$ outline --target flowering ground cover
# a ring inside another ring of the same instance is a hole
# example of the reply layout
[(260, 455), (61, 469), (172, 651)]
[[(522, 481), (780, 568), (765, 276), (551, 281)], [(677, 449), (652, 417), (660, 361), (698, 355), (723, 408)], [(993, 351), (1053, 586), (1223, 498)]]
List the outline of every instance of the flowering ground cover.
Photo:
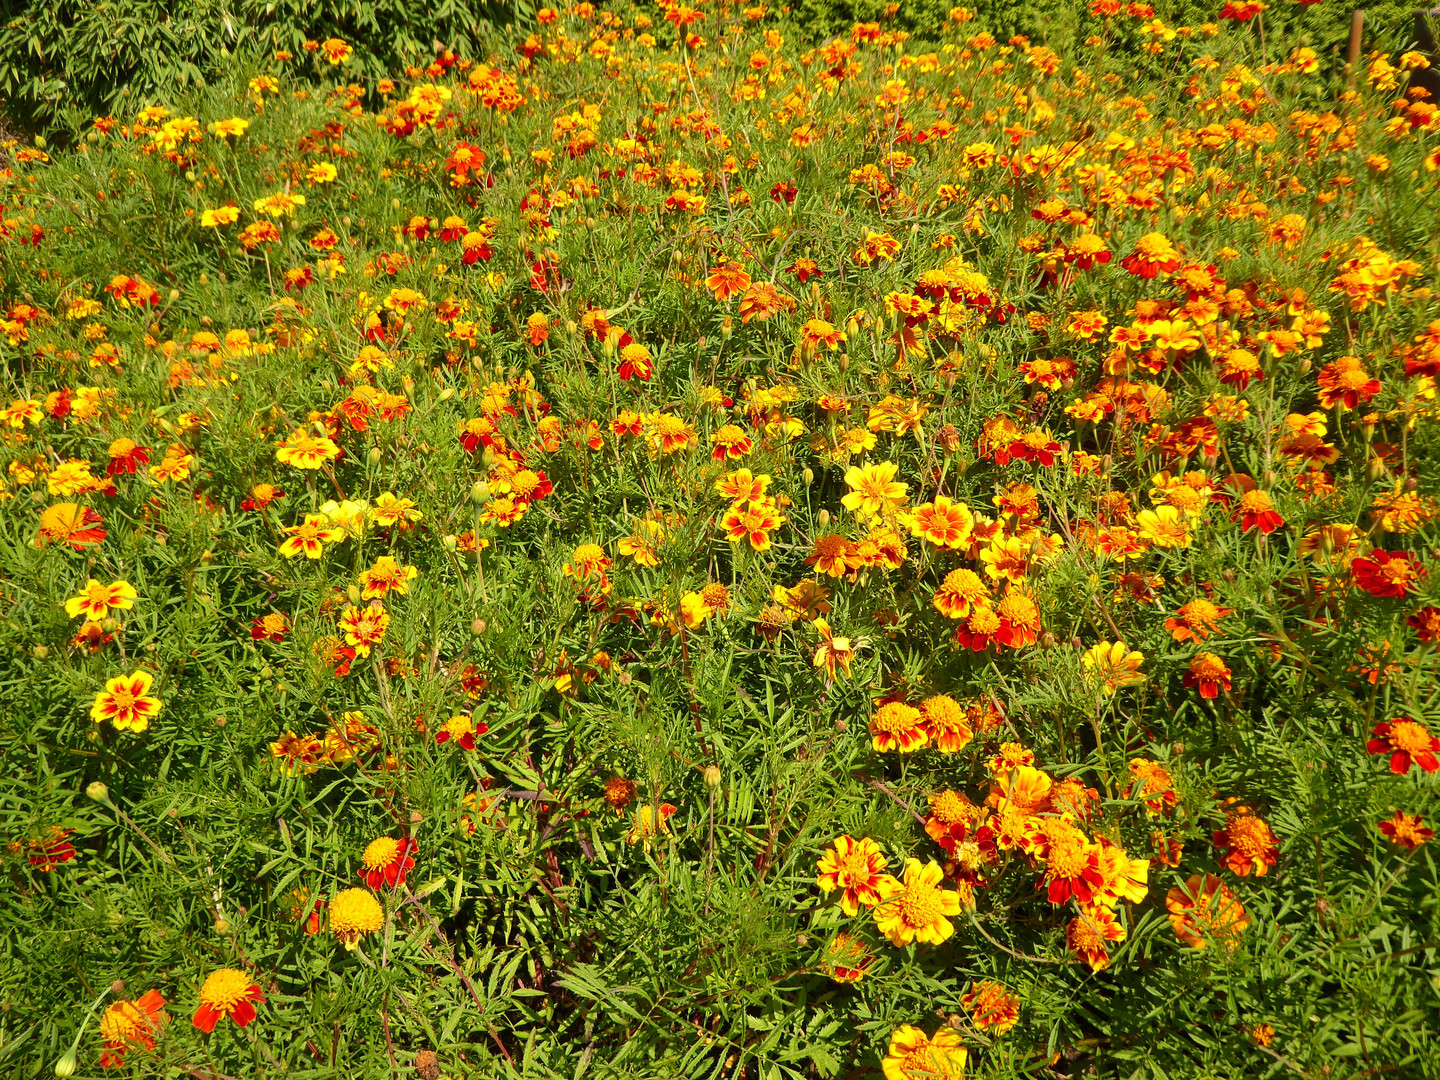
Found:
[(1440, 314), (1440, 112), (1410, 76), (1428, 65), (1419, 52), (1372, 52), (1347, 74), (1298, 39), (1265, 40), (1262, 3), (1231, 0), (1202, 26), (1169, 27), (1145, 5), (1098, 0), (1072, 40), (995, 42), (961, 8), (925, 43), (876, 22), (821, 45), (765, 6), (552, 11), (484, 59), (450, 54), (378, 82), (349, 82), (344, 40), (237, 63), (228, 83), (92, 121), (53, 146), (10, 143), (0, 187), (5, 403), (0, 415), (0, 743), (5, 754), (0, 1056), (9, 1075), (252, 1077), (1102, 1077), (1427, 1076), (1440, 1074), (1436, 816)]

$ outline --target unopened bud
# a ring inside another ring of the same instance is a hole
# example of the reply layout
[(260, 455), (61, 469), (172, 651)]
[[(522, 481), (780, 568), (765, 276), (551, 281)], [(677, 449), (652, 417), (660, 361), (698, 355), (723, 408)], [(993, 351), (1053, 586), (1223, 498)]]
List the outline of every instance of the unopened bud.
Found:
[(454, 387), (446, 387), (438, 396), (438, 400), (443, 401), (447, 401), (454, 397), (456, 392)]
[(802, 479), (807, 486), (813, 483), (814, 479), (814, 474), (812, 468), (806, 467), (802, 472)]
[(49, 647), (43, 644), (38, 644), (32, 648), (32, 655), (37, 659), (44, 659), (48, 657), (49, 653)]
[(352, 604), (357, 605), (361, 602), (361, 592), (358, 586), (352, 583), (348, 586), (346, 591), (349, 599)]
[(1312, 368), (1312, 363), (1309, 358), (1302, 358), (1297, 366), (1298, 373), (1302, 376), (1307, 375)]
[(727, 340), (733, 335), (733, 317), (728, 316), (722, 321), (721, 332), (722, 340)]
[(490, 493), (488, 482), (484, 481), (478, 481), (473, 484), (471, 491), (471, 500), (473, 504), (477, 506), (482, 505), (488, 500)]
[(78, 1067), (78, 1062), (75, 1050), (73, 1048), (55, 1062), (54, 1075), (63, 1080), (74, 1075)]
[(443, 545), (447, 551), (452, 553), (458, 548), (458, 539), (456, 535), (452, 534), (448, 534), (441, 539)]
[(817, 515), (818, 522), (822, 528), (829, 526), (831, 518), (828, 508), (822, 508)]
[(227, 919), (220, 917), (215, 920), (214, 929), (217, 934), (226, 935), (230, 933), (231, 929), (231, 924)]
[(482, 619), (477, 618), (472, 621), (471, 628), (472, 635), (476, 637), (483, 636), (488, 628), (486, 621)]
[(847, 352), (841, 354), (838, 364), (839, 369), (842, 373), (847, 372), (850, 365), (849, 353)]
[(835, 721), (835, 728), (837, 732), (844, 733), (848, 728), (848, 722), (842, 718)]
[(796, 936), (796, 944), (798, 948), (807, 948), (809, 943), (808, 935), (801, 933)]
[(705, 785), (709, 788), (713, 789), (718, 787), (721, 782), (721, 770), (716, 764), (710, 764), (704, 769), (703, 774)]
[(91, 799), (106, 806), (113, 808), (107, 784), (97, 780), (88, 785), (86, 789), (86, 795)]
[(376, 466), (382, 461), (382, 450), (377, 446), (370, 448), (367, 454), (367, 461), (372, 466)]
[(208, 566), (213, 565), (215, 558), (213, 551), (209, 550), (206, 550), (201, 553), (200, 560), (201, 565)]

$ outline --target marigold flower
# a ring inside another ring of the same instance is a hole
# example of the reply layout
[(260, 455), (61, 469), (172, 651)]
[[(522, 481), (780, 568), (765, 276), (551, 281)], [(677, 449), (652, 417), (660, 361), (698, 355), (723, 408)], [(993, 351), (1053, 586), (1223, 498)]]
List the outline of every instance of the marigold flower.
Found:
[(1263, 534), (1270, 534), (1284, 525), (1284, 519), (1275, 509), (1268, 493), (1258, 490), (1253, 490), (1242, 493), (1234, 517), (1241, 522), (1243, 532), (1258, 531)]
[(1156, 277), (1160, 272), (1171, 273), (1179, 269), (1181, 262), (1179, 253), (1164, 233), (1150, 232), (1141, 237), (1134, 250), (1121, 261), (1121, 265), (1131, 274), (1147, 279)]
[(1214, 700), (1222, 690), (1228, 692), (1231, 687), (1231, 671), (1221, 658), (1213, 653), (1201, 652), (1191, 662), (1189, 668), (1182, 681), (1187, 688), (1198, 688), (1201, 697), (1208, 700)]
[(101, 1016), (99, 1028), (103, 1046), (99, 1064), (103, 1069), (123, 1067), (126, 1052), (137, 1047), (153, 1052), (160, 1029), (171, 1019), (163, 1010), (166, 1001), (158, 991), (152, 989), (134, 1001), (121, 999), (112, 1003)]
[(117, 730), (141, 733), (148, 729), (151, 720), (161, 711), (162, 705), (159, 699), (147, 696), (153, 681), (152, 674), (143, 670), (109, 679), (104, 690), (97, 694), (90, 712), (91, 719), (98, 724), (109, 719)]
[(927, 744), (929, 737), (919, 710), (901, 701), (890, 701), (881, 705), (872, 716), (869, 722), (869, 730), (872, 736), (872, 749), (879, 754), (895, 749), (902, 753), (914, 752)]
[(219, 969), (208, 974), (200, 990), (200, 1004), (192, 1019), (193, 1025), (206, 1034), (210, 1034), (221, 1019), (228, 1016), (240, 1027), (246, 1027), (256, 1016), (255, 1003), (265, 1003), (266, 997), (246, 972), (233, 969)]
[(847, 835), (841, 835), (822, 855), (817, 864), (817, 886), (826, 894), (841, 890), (840, 905), (845, 914), (852, 916), (857, 914), (861, 906), (874, 907), (881, 899), (878, 887), (888, 863), (875, 841), (870, 838), (853, 839)]
[(942, 548), (963, 549), (969, 546), (975, 517), (963, 503), (955, 502), (945, 495), (937, 495), (933, 502), (928, 502), (915, 507), (908, 517), (907, 524), (913, 534)]
[(894, 479), (898, 471), (898, 463), (888, 461), (846, 469), (845, 481), (850, 490), (841, 499), (842, 505), (863, 520), (887, 514), (904, 504), (908, 491), (908, 485)]
[(1108, 696), (1113, 696), (1120, 688), (1142, 684), (1149, 678), (1139, 670), (1145, 658), (1142, 652), (1128, 650), (1124, 642), (1100, 642), (1087, 651), (1082, 658), (1089, 682)]
[(997, 1034), (1005, 1034), (1014, 1028), (1018, 1022), (1020, 1003), (1018, 998), (1007, 990), (1003, 984), (988, 980), (973, 984), (967, 993), (961, 997), (961, 1005), (971, 1014), (972, 1022), (981, 1030), (992, 1030)]
[(277, 461), (300, 469), (311, 470), (319, 469), (327, 462), (339, 457), (340, 449), (333, 441), (324, 436), (317, 435), (306, 429), (301, 428), (295, 431), (279, 445), (276, 454)]
[(36, 545), (41, 546), (51, 542), (66, 542), (76, 551), (101, 543), (107, 536), (106, 530), (102, 527), (103, 519), (92, 509), (68, 502), (53, 504), (42, 513)]
[(1430, 733), (1427, 726), (1404, 717), (1375, 724), (1367, 744), (1368, 752), (1375, 755), (1390, 754), (1390, 770), (1397, 775), (1406, 775), (1414, 764), (1427, 773), (1432, 773), (1440, 769), (1440, 739)]
[(1043, 880), (1048, 901), (1057, 906), (1073, 898), (1080, 903), (1090, 903), (1104, 883), (1099, 864), (1099, 847), (1088, 839), (1082, 831), (1062, 818), (1043, 818), (1036, 827), (1035, 855), (1045, 861)]
[(841, 930), (827, 947), (822, 963), (825, 972), (832, 980), (845, 984), (858, 983), (876, 959), (874, 951), (865, 940)]
[(1178, 642), (1193, 641), (1202, 643), (1215, 633), (1220, 620), (1233, 613), (1232, 609), (1219, 607), (1206, 598), (1199, 597), (1181, 606), (1174, 617), (1167, 619), (1164, 625), (1165, 629), (1170, 631), (1173, 639)]
[(339, 626), (343, 633), (346, 644), (353, 648), (358, 656), (369, 656), (372, 647), (383, 642), (390, 624), (390, 616), (378, 601), (374, 601), (364, 607), (347, 605), (340, 617)]
[(1434, 837), (1434, 831), (1423, 823), (1423, 818), (1419, 815), (1408, 815), (1397, 809), (1392, 819), (1378, 823), (1377, 829), (1393, 844), (1414, 850)]
[(959, 1034), (947, 1026), (941, 1026), (932, 1037), (927, 1037), (920, 1028), (904, 1025), (892, 1033), (886, 1057), (882, 1061), (882, 1070), (885, 1080), (958, 1080), (963, 1077), (968, 1059), (968, 1051), (961, 1041)]
[(903, 882), (887, 875), (876, 885), (881, 899), (874, 909), (874, 916), (878, 929), (897, 947), (904, 947), (914, 941), (940, 945), (954, 934), (954, 927), (949, 918), (959, 914), (961, 907), (959, 893), (939, 888), (943, 877), (943, 869), (932, 860), (922, 866), (919, 860), (909, 859), (906, 863)]
[(472, 716), (461, 714), (450, 717), (436, 732), (434, 737), (438, 746), (452, 740), (465, 750), (474, 751), (476, 736), (488, 733), (488, 725), (483, 720), (477, 724)]
[(90, 579), (80, 594), (66, 601), (65, 609), (70, 618), (83, 617), (100, 622), (107, 617), (110, 610), (131, 610), (139, 595), (131, 584), (123, 580), (118, 580), (107, 586), (94, 579)]
[(1250, 925), (1250, 919), (1241, 903), (1220, 878), (1209, 874), (1190, 876), (1183, 886), (1171, 888), (1167, 893), (1166, 904), (1169, 921), (1180, 940), (1192, 948), (1202, 950), (1212, 943), (1231, 944)]
[(287, 539), (282, 542), (278, 550), (283, 557), (291, 558), (302, 553), (309, 559), (319, 559), (323, 553), (325, 544), (342, 542), (348, 535), (345, 530), (330, 527), (330, 519), (322, 514), (306, 514), (304, 522), (300, 525), (284, 528), (283, 532), (289, 534)]
[(748, 542), (755, 551), (767, 551), (772, 545), (770, 534), (787, 520), (768, 499), (748, 501), (743, 509), (733, 506), (721, 522), (730, 543)]
[(968, 720), (968, 713), (952, 698), (946, 695), (936, 695), (925, 700), (920, 706), (921, 720), (930, 742), (942, 753), (957, 753), (972, 741), (974, 735)]
[(384, 925), (384, 911), (379, 901), (369, 889), (351, 888), (340, 891), (331, 901), (329, 907), (329, 929), (348, 952), (356, 949), (362, 935), (380, 931)]
[(1080, 915), (1070, 920), (1066, 927), (1066, 944), (1077, 958), (1087, 964), (1094, 973), (1104, 970), (1110, 966), (1111, 960), (1107, 943), (1124, 941), (1127, 933), (1112, 911), (1102, 907), (1084, 906)]
[(269, 744), (272, 758), (280, 762), (280, 770), (287, 775), (313, 774), (326, 754), (324, 743), (313, 735), (299, 736), (288, 729), (282, 738)]
[(653, 838), (657, 835), (670, 836), (667, 821), (676, 811), (676, 806), (663, 802), (658, 808), (658, 827), (655, 809), (651, 804), (647, 803), (637, 807), (626, 840), (630, 844), (642, 843), (645, 851), (650, 851)]
[(934, 607), (946, 617), (952, 619), (965, 619), (974, 609), (990, 606), (991, 596), (988, 588), (980, 577), (972, 570), (961, 568), (949, 572), (946, 576), (932, 601)]
[(1414, 555), (1405, 552), (1393, 553), (1375, 549), (1368, 557), (1356, 558), (1350, 564), (1355, 583), (1359, 588), (1378, 598), (1402, 598), (1418, 590), (1418, 582), (1429, 576), (1426, 568)]
[(416, 849), (415, 841), (409, 837), (398, 839), (386, 836), (378, 838), (370, 843), (362, 853), (360, 875), (371, 889), (396, 888), (404, 883), (407, 871), (415, 865), (413, 854)]
[(1163, 765), (1145, 758), (1134, 758), (1129, 761), (1128, 768), (1134, 780), (1124, 793), (1126, 798), (1137, 797), (1146, 803), (1148, 815), (1153, 818), (1171, 812), (1178, 804), (1178, 796), (1171, 773)]
[(1244, 806), (1228, 816), (1225, 828), (1214, 832), (1213, 839), (1218, 854), (1229, 869), (1238, 876), (1247, 876), (1253, 871), (1256, 877), (1265, 876), (1278, 860), (1278, 841), (1267, 823)]

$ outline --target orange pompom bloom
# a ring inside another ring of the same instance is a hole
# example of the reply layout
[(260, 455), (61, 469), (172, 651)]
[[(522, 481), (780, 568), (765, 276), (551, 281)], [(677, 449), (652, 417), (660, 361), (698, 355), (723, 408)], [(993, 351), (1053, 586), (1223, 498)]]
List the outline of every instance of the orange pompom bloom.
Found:
[(875, 841), (871, 838), (853, 839), (847, 835), (841, 835), (823, 854), (817, 864), (817, 885), (825, 893), (841, 890), (841, 910), (852, 917), (858, 913), (860, 906), (874, 907), (881, 899), (878, 887), (888, 863)]
[(1233, 609), (1219, 607), (1206, 598), (1197, 598), (1180, 607), (1173, 618), (1165, 620), (1165, 629), (1171, 632), (1173, 640), (1180, 642), (1191, 640), (1201, 644), (1216, 632), (1218, 621), (1233, 613)]
[(246, 973), (233, 969), (219, 969), (208, 975), (200, 991), (200, 1004), (193, 1017), (194, 1026), (207, 1034), (213, 1031), (220, 1019), (228, 1016), (240, 1027), (246, 1027), (256, 1016), (255, 1003), (265, 1003), (266, 997)]
[(1180, 268), (1181, 261), (1179, 253), (1164, 233), (1150, 232), (1141, 237), (1134, 250), (1121, 261), (1121, 265), (1131, 274), (1148, 279), (1155, 278), (1160, 272), (1171, 273)]
[(1440, 738), (1433, 736), (1425, 725), (1404, 717), (1376, 724), (1367, 743), (1367, 750), (1372, 754), (1390, 754), (1390, 770), (1397, 775), (1406, 775), (1414, 764), (1429, 774), (1440, 769)]
[(1397, 810), (1391, 820), (1378, 823), (1378, 830), (1389, 839), (1392, 844), (1414, 850), (1434, 837), (1434, 831), (1425, 825), (1420, 815), (1411, 816)]
[(881, 705), (872, 716), (869, 723), (869, 730), (872, 735), (872, 746), (875, 752), (880, 753), (896, 750), (902, 753), (910, 753), (926, 745), (929, 736), (919, 710), (901, 701), (890, 701)]
[(1244, 908), (1231, 890), (1215, 875), (1197, 874), (1190, 877), (1184, 885), (1170, 889), (1166, 899), (1168, 917), (1175, 932), (1182, 942), (1197, 950), (1206, 948), (1212, 942), (1231, 943), (1249, 926), (1250, 920)]
[(1256, 877), (1265, 876), (1278, 860), (1278, 842), (1273, 832), (1265, 821), (1243, 807), (1229, 817), (1225, 828), (1214, 832), (1213, 839), (1219, 855), (1232, 872), (1239, 876), (1248, 876), (1253, 871)]
[(159, 1031), (170, 1019), (163, 1009), (166, 1001), (158, 991), (151, 990), (134, 1001), (120, 1000), (112, 1003), (101, 1017), (100, 1028), (103, 1046), (99, 1064), (103, 1069), (123, 1067), (125, 1052), (138, 1046), (153, 1052)]
[(1193, 659), (1181, 682), (1188, 688), (1198, 688), (1201, 697), (1208, 700), (1214, 700), (1222, 690), (1228, 692), (1231, 688), (1231, 671), (1221, 658), (1213, 653), (1202, 652)]
[(946, 617), (952, 619), (962, 619), (967, 617), (973, 609), (988, 606), (992, 599), (988, 588), (975, 571), (964, 568), (949, 571), (932, 601), (934, 607)]
[(1094, 973), (1107, 969), (1112, 961), (1106, 943), (1124, 941), (1127, 932), (1109, 909), (1087, 905), (1082, 908), (1081, 915), (1070, 920), (1066, 927), (1066, 943), (1078, 959), (1087, 964)]
[(925, 822), (925, 832), (949, 853), (953, 853), (957, 844), (968, 836), (973, 826), (985, 816), (983, 808), (975, 806), (963, 793), (947, 790), (929, 797), (930, 813)]
[(986, 980), (973, 986), (961, 999), (961, 1005), (969, 1012), (976, 1027), (982, 1030), (990, 1029), (999, 1034), (1007, 1033), (1017, 1025), (1019, 1014), (1019, 999), (999, 983)]
[(942, 753), (957, 753), (970, 743), (974, 737), (966, 711), (952, 698), (946, 695), (936, 695), (922, 702), (920, 709), (924, 726), (930, 741)]

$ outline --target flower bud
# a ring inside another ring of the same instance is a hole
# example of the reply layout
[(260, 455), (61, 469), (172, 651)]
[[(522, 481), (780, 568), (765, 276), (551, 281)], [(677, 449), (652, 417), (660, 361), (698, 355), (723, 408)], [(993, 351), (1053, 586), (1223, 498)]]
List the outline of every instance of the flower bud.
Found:
[(91, 799), (108, 807), (113, 807), (107, 784), (97, 780), (88, 785), (86, 789), (86, 795)]
[(843, 373), (848, 371), (850, 364), (849, 352), (841, 353), (838, 363), (839, 370)]
[(715, 789), (721, 784), (721, 770), (716, 764), (710, 764), (704, 769), (703, 774), (704, 782), (707, 788)]
[(352, 604), (357, 605), (361, 602), (361, 592), (358, 586), (352, 583), (348, 586), (346, 591), (349, 599)]
[(230, 933), (231, 925), (227, 919), (220, 917), (215, 920), (214, 929), (217, 934), (226, 935)]
[(1312, 364), (1309, 358), (1302, 358), (1297, 366), (1298, 373), (1302, 376), (1307, 375), (1312, 368)]
[(722, 340), (729, 340), (733, 333), (733, 317), (728, 316), (722, 321), (721, 332)]
[(458, 539), (456, 535), (452, 534), (448, 534), (441, 539), (443, 545), (447, 551), (452, 553), (457, 549), (458, 543)]
[(49, 647), (43, 644), (40, 644), (33, 647), (32, 654), (36, 659), (44, 659), (48, 657), (49, 653)]
[(813, 483), (814, 479), (814, 474), (812, 468), (806, 467), (802, 472), (802, 479), (807, 486)]
[(447, 401), (454, 397), (456, 392), (454, 387), (446, 387), (438, 396), (438, 400), (443, 401)]
[(483, 636), (488, 628), (485, 620), (477, 618), (472, 621), (471, 628), (472, 635), (476, 637)]
[(74, 1075), (78, 1067), (78, 1062), (75, 1050), (73, 1048), (55, 1062), (54, 1075), (62, 1080)]
[(370, 466), (376, 466), (380, 464), (383, 455), (381, 449), (377, 446), (371, 448), (367, 453), (367, 461)]
[(809, 943), (808, 935), (801, 933), (796, 936), (796, 944), (798, 948), (807, 948)]
[(478, 506), (482, 505), (488, 500), (490, 493), (488, 482), (482, 480), (474, 483), (471, 490), (471, 500), (474, 505)]
[(831, 516), (828, 508), (822, 508), (817, 515), (818, 524), (822, 527), (829, 527)]

